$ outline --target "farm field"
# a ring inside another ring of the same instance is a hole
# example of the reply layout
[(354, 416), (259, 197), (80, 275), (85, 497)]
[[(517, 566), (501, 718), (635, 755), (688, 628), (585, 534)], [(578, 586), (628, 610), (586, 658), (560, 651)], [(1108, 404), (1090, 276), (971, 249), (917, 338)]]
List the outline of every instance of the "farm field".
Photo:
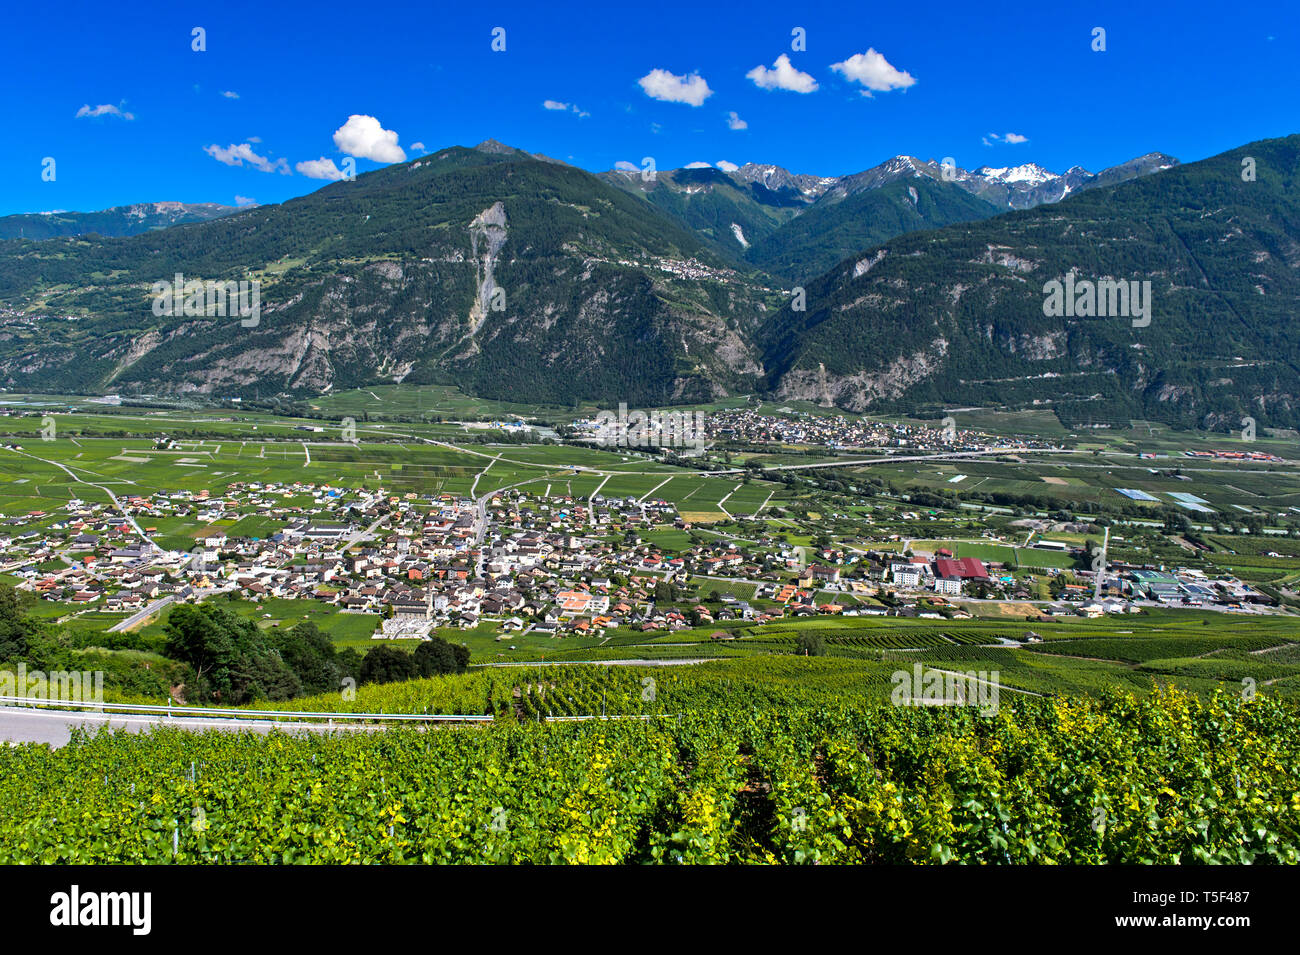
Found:
[[(721, 501), (732, 514), (752, 514), (767, 501), (781, 498), (782, 486), (760, 480), (746, 485), (729, 476), (702, 476), (664, 464), (586, 448), (471, 445), (460, 448), (439, 445), (367, 442), (354, 445), (308, 437), (303, 441), (181, 441), (180, 450), (162, 450), (146, 439), (59, 436), (49, 441), (36, 440), (19, 451), (0, 448), (0, 514), (29, 516), (35, 525), (52, 519), (47, 513), (73, 499), (109, 505), (108, 489), (122, 497), (180, 490), (220, 494), (229, 483), (314, 483), (342, 488), (361, 487), (393, 493), (480, 495), (522, 484), (531, 493), (586, 498), (597, 492), (608, 497), (665, 499), (685, 511), (696, 510), (724, 520)], [(163, 520), (156, 525), (162, 544), (181, 547), (207, 525)], [(225, 526), (226, 532), (266, 537), (279, 528), (273, 520), (245, 517), (239, 527)], [(629, 469), (654, 472), (634, 475)]]
[[(1027, 624), (996, 620), (934, 621), (831, 617), (802, 621), (786, 621), (761, 627), (728, 628), (738, 639), (720, 642), (710, 639), (718, 627), (703, 627), (649, 640), (634, 634), (602, 646), (582, 648), (581, 659), (660, 659), (674, 643), (671, 653), (707, 657), (720, 654), (761, 656), (794, 654), (796, 636), (813, 631), (821, 635), (828, 655), (896, 664), (916, 662), (951, 669), (998, 670), (1007, 686), (1053, 694), (1094, 694), (1116, 687), (1146, 694), (1160, 685), (1174, 684), (1195, 693), (1242, 693), (1246, 677), (1254, 681), (1250, 691), (1263, 695), (1295, 696), (1300, 670), (1287, 657), (1300, 647), (1300, 623), (1286, 618), (1253, 620), (1225, 630), (1203, 616), (1183, 612), (1155, 613), (1148, 619), (1117, 621), (1080, 620)], [(1031, 630), (1044, 639), (1040, 644), (1020, 644), (1018, 640)], [(560, 660), (570, 653), (548, 653), (547, 659)], [(1194, 667), (1181, 666), (1184, 659), (1201, 660)], [(1167, 661), (1158, 666), (1144, 665), (1153, 660)]]
[(950, 550), (956, 558), (973, 557), (981, 560), (1004, 563), (1009, 568), (1023, 567), (1032, 568), (1067, 568), (1075, 566), (1076, 560), (1072, 555), (1058, 551), (1028, 547), (1014, 547), (979, 541), (955, 540), (922, 540), (910, 541), (912, 549), (933, 553), (942, 548)]
[(437, 415), (472, 419), (493, 418), (531, 418), (540, 416), (572, 418), (584, 412), (596, 410), (596, 406), (553, 407), (480, 399), (465, 394), (453, 386), (376, 385), (363, 389), (355, 389), (312, 399), (310, 403), (313, 408), (336, 415)]
[[(1293, 466), (1227, 462), (1194, 461), (1183, 457), (1141, 462), (1131, 455), (1121, 457), (1082, 455), (1054, 455), (1050, 460), (1027, 459), (1020, 463), (989, 459), (942, 462), (882, 463), (850, 467), (848, 473), (868, 475), (905, 485), (930, 490), (957, 490), (964, 493), (1013, 494), (1102, 506), (1124, 500), (1116, 488), (1138, 490), (1156, 499), (1150, 504), (1153, 513), (1157, 503), (1174, 504), (1173, 494), (1188, 494), (1205, 501), (1215, 514), (1232, 518), (1264, 509), (1283, 509), (1300, 504), (1300, 471)], [(1191, 520), (1214, 519), (1214, 515), (1188, 510)], [(1300, 455), (1300, 449), (1293, 449), (1292, 456)], [(956, 484), (952, 479), (964, 475)]]

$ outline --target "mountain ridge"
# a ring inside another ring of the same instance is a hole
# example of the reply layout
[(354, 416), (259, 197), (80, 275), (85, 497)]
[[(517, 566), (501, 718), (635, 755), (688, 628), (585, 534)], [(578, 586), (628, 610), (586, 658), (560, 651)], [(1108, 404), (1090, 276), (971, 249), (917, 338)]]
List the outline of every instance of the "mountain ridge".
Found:
[[(956, 406), (982, 403), (1049, 407), (1071, 421), (1108, 412), (1201, 426), (1220, 426), (1252, 415), (1295, 422), (1300, 415), (1300, 351), (1293, 345), (1300, 291), (1300, 198), (1293, 170), (1300, 155), (1300, 135), (1250, 144), (1209, 159), (1078, 192), (1063, 201), (1010, 212), (959, 227), (904, 235), (852, 256), (809, 284), (805, 313), (786, 306), (760, 333), (768, 387), (777, 397), (827, 400), (852, 410)], [(1151, 311), (1148, 316), (1052, 315), (1046, 303), (1048, 286), (1071, 275), (1090, 284), (1115, 281), (1150, 283)], [(1269, 170), (1255, 181), (1242, 178), (1242, 162), (1250, 157)]]
[[(906, 157), (874, 175), (890, 179), (842, 196), (795, 199), (812, 186), (756, 169), (738, 179), (715, 167), (664, 171), (642, 195), (617, 181), (508, 147), (448, 147), (278, 205), (246, 209), (215, 220), (121, 238), (84, 237), (0, 243), (0, 387), (36, 391), (100, 389), (126, 394), (307, 395), (389, 381), (456, 384), (470, 394), (552, 404), (594, 399), (647, 406), (704, 401), (744, 392), (825, 401), (853, 410), (937, 410), (960, 403), (1049, 408), (1071, 421), (1105, 413), (1219, 426), (1245, 414), (1288, 427), (1300, 422), (1300, 359), (1294, 313), (1300, 300), (1300, 201), (1297, 196), (1300, 136), (1253, 143), (1197, 163), (1175, 165), (1160, 153), (1139, 157), (1111, 178), (1072, 169), (1090, 185), (1028, 209), (1004, 211), (944, 177), (941, 166)], [(248, 331), (210, 314), (182, 322), (159, 321), (149, 309), (150, 286), (174, 274), (217, 281), (254, 278), (263, 284), (262, 324)], [(1070, 275), (1087, 284), (1117, 280), (1151, 285), (1150, 327), (1045, 311), (1045, 290)], [(1023, 166), (984, 170), (979, 179), (1042, 188), (1045, 172)], [(798, 286), (768, 276), (781, 264), (808, 275)], [(1258, 182), (1241, 176), (1246, 158), (1259, 160)], [(729, 234), (750, 259), (722, 245)]]
[(35, 240), (84, 235), (95, 233), (110, 237), (122, 237), (181, 224), (207, 221), (236, 213), (243, 207), (227, 206), (216, 203), (189, 203), (166, 201), (156, 201), (131, 204), (87, 212), (60, 210), (42, 213), (18, 214), (0, 217), (0, 240), (23, 238)]
[[(1073, 193), (1100, 185), (1109, 185), (1177, 165), (1179, 161), (1163, 153), (1148, 153), (1094, 174), (1076, 165), (1059, 176), (1033, 163), (1001, 168), (984, 166), (972, 172), (945, 162), (899, 154), (867, 169), (835, 178), (793, 173), (778, 165), (749, 163), (731, 170), (712, 166), (655, 171), (652, 176), (636, 169), (616, 169), (599, 174), (601, 178), (638, 196), (705, 236), (719, 253), (738, 263), (753, 264), (784, 280), (795, 282), (814, 277), (857, 249), (915, 229), (940, 227), (1060, 200)], [(905, 214), (900, 199), (870, 201), (859, 197), (899, 182), (929, 180), (952, 194), (946, 197), (927, 189), (936, 200), (927, 216)], [(891, 233), (887, 227), (863, 228), (859, 219), (893, 224)], [(851, 212), (831, 207), (855, 199)], [(958, 192), (977, 198), (983, 205), (958, 197)], [(791, 235), (816, 236), (796, 244)], [(806, 215), (810, 221), (794, 227)]]

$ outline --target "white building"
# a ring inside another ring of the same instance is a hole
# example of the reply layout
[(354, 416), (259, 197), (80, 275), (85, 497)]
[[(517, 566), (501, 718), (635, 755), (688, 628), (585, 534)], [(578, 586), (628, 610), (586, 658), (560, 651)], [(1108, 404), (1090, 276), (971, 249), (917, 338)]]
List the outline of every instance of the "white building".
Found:
[(893, 572), (894, 582), (901, 587), (915, 588), (920, 586), (924, 575), (922, 567), (909, 565), (896, 565)]

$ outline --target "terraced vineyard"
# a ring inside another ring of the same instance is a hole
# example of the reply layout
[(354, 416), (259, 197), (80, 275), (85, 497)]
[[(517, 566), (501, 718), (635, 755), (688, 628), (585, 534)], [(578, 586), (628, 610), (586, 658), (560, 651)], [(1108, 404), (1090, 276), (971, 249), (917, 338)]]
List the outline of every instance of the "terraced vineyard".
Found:
[(1108, 659), (1139, 663), (1163, 657), (1190, 657), (1230, 648), (1252, 651), (1283, 647), (1289, 644), (1285, 639), (1259, 635), (1224, 636), (1170, 637), (1136, 636), (1124, 638), (1098, 638), (1054, 641), (1029, 646), (1033, 652)]
[[(827, 647), (859, 649), (908, 649), (950, 646), (955, 644), (974, 645), (996, 642), (996, 637), (984, 631), (905, 629), (870, 629), (836, 628), (832, 630), (820, 631)], [(800, 631), (776, 631), (763, 632), (747, 639), (751, 643), (774, 646), (794, 645)]]

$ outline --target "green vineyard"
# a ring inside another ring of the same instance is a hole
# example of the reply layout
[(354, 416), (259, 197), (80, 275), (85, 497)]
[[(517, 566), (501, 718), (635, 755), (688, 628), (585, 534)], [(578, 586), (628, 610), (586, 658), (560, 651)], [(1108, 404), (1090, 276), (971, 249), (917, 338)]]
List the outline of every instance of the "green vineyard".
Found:
[[(0, 863), (404, 863), (461, 862), (572, 863), (1300, 863), (1300, 734), (1293, 702), (1220, 696), (1205, 700), (1173, 690), (1135, 697), (1046, 699), (1007, 694), (993, 715), (971, 707), (892, 706), (862, 698), (863, 671), (808, 685), (809, 670), (794, 659), (754, 685), (724, 677), (613, 675), (493, 683), (477, 701), (507, 714), (486, 727), (303, 735), (158, 732), (80, 735), (61, 750), (28, 744), (0, 748)], [(550, 723), (542, 716), (594, 708), (602, 701), (645, 717)], [(469, 704), (455, 678), (448, 678), (446, 703)], [(884, 667), (873, 674), (879, 686), (889, 683)], [(391, 687), (390, 705), (407, 688)]]
[(838, 628), (812, 628), (802, 631), (762, 631), (746, 640), (747, 644), (772, 647), (793, 646), (800, 632), (814, 632), (822, 634), (826, 646), (834, 648), (855, 649), (920, 649), (958, 645), (977, 645), (998, 642), (998, 634), (980, 630), (944, 630), (916, 629)]

